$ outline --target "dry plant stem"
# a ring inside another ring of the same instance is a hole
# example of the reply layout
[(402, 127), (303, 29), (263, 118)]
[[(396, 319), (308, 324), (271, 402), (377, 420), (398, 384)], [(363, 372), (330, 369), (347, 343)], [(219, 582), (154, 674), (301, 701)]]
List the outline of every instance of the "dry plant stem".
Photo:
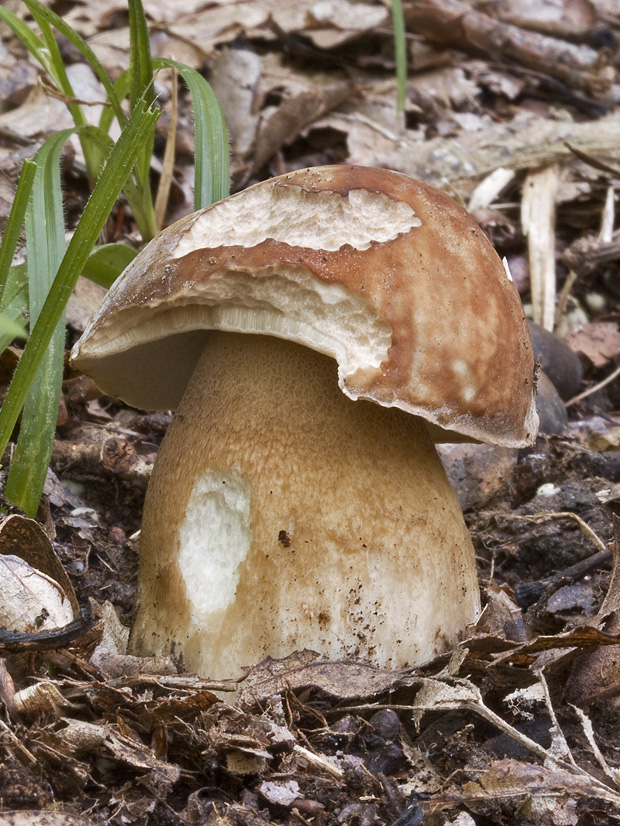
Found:
[(413, 30), (437, 42), (478, 50), (493, 56), (499, 54), (508, 61), (515, 61), (528, 68), (559, 79), (573, 89), (579, 89), (603, 99), (616, 100), (618, 95), (613, 64), (608, 65), (600, 53), (587, 46), (577, 45), (550, 37), (506, 23), (472, 8), (472, 4), (455, 0), (413, 0), (404, 4), (405, 19)]
[(398, 667), (425, 659), (452, 646), (480, 610), (473, 548), (458, 504), (422, 421), (399, 410), (346, 398), (338, 387), (335, 362), (299, 345), (266, 336), (213, 333), (162, 446), (145, 503), (142, 537), (139, 609), (131, 640), (133, 653), (174, 651), (187, 668), (213, 678), (238, 676), (242, 666), (309, 648), (330, 659), (362, 659), (381, 666)]
[(26, 762), (33, 766), (37, 765), (38, 761), (30, 751), (22, 744), (20, 740), (3, 720), (0, 719), (0, 730), (4, 731), (10, 738), (14, 747)]
[(619, 176), (620, 172), (617, 166), (612, 165), (591, 154), (573, 145), (566, 139), (563, 144), (577, 157), (585, 163), (596, 169), (606, 172), (615, 177)]
[(601, 218), (601, 225), (598, 238), (603, 244), (610, 244), (613, 238), (613, 233), (615, 222), (615, 190), (614, 186), (608, 186), (606, 194), (606, 199)]
[(554, 329), (557, 329), (564, 315), (570, 293), (578, 277), (576, 272), (571, 269), (561, 289), (557, 302), (554, 323)]
[(620, 235), (616, 231), (609, 242), (604, 242), (598, 237), (583, 237), (572, 243), (563, 253), (562, 259), (565, 264), (580, 275), (587, 275), (593, 272), (597, 268), (616, 261), (620, 258)]
[(437, 702), (421, 705), (379, 704), (371, 704), (343, 707), (338, 710), (340, 714), (364, 711), (376, 711), (382, 709), (411, 712), (417, 715), (426, 711), (440, 711), (468, 710), (476, 714), (531, 752), (544, 762), (575, 776), (586, 778), (592, 787), (592, 793), (613, 804), (620, 805), (620, 795), (579, 766), (572, 760), (566, 760), (558, 757), (535, 741), (513, 727), (497, 714), (486, 706), (479, 691), (474, 684), (464, 679), (452, 680), (445, 683), (439, 680), (412, 677), (412, 688), (418, 683), (426, 694), (432, 683), (437, 684), (439, 695), (443, 687), (454, 688), (458, 691), (464, 690), (471, 698), (458, 701), (449, 699), (445, 702), (438, 696)]
[[(569, 700), (578, 705), (585, 705), (597, 700), (616, 697), (620, 683), (620, 667), (615, 646), (610, 650), (606, 647), (585, 650), (575, 659), (567, 692)], [(612, 573), (606, 596), (593, 622), (595, 626), (607, 634), (617, 634), (620, 629), (620, 518), (613, 516), (614, 530), (613, 561)]]
[(341, 779), (344, 777), (344, 772), (325, 758), (313, 752), (308, 749), (297, 744), (295, 744), (293, 748), (294, 753), (308, 761), (310, 763), (324, 770), (336, 778)]
[(0, 657), (0, 700), (4, 705), (8, 714), (10, 719), (15, 719), (17, 710), (15, 706), (14, 698), (16, 693), (14, 683), (10, 673), (7, 668), (5, 658)]
[(578, 766), (571, 757), (571, 762), (556, 757), (533, 740), (512, 727), (498, 715), (484, 705), (471, 702), (466, 707), (483, 717), (486, 721), (494, 725), (501, 731), (515, 740), (544, 761), (552, 764), (572, 774), (587, 778), (592, 786), (593, 792), (600, 794), (601, 798), (620, 806), (620, 795), (617, 794), (605, 784), (601, 782), (584, 769)]
[(477, 135), (475, 144), (464, 140), (462, 133), (455, 138), (436, 138), (423, 143), (405, 140), (404, 150), (399, 146), (381, 156), (382, 161), (430, 184), (443, 188), (447, 188), (446, 169), (450, 169), (449, 180), (450, 190), (466, 200), (478, 182), (499, 167), (520, 171), (541, 167), (558, 161), (571, 162), (575, 153), (564, 142), (569, 139), (574, 149), (587, 154), (620, 162), (620, 148), (617, 137), (620, 126), (620, 114), (615, 112), (598, 120), (578, 123), (537, 118), (518, 119), (514, 125), (494, 124)]
[(535, 669), (534, 672), (540, 681), (543, 691), (545, 704), (552, 723), (551, 731), (552, 743), (551, 748), (556, 755), (560, 754), (561, 759), (567, 759), (576, 771), (581, 771), (575, 761), (560, 725), (552, 703), (548, 685), (542, 669)]
[(603, 552), (608, 553), (608, 548), (600, 538), (587, 524), (583, 519), (573, 512), (557, 512), (555, 513), (541, 513), (524, 516), (512, 514), (510, 518), (519, 521), (544, 522), (553, 519), (569, 518), (575, 521), (579, 526), (585, 535), (589, 537), (594, 544)]
[(618, 770), (610, 767), (599, 747), (594, 736), (594, 732), (591, 720), (587, 716), (578, 706), (573, 705), (572, 707), (580, 721), (586, 738), (595, 757), (604, 772), (615, 785), (618, 786), (620, 774)]
[(162, 165), (162, 169), (154, 208), (155, 224), (159, 231), (163, 225), (173, 177), (178, 114), (178, 74), (176, 70), (172, 70), (171, 87), (171, 105), (169, 126)]
[(471, 195), (467, 208), (470, 213), (477, 209), (484, 209), (490, 207), (498, 196), (515, 178), (515, 171), (503, 167), (499, 167), (483, 179)]
[(51, 466), (62, 471), (66, 476), (71, 476), (70, 470), (74, 465), (81, 475), (99, 477), (103, 471), (105, 475), (131, 482), (143, 488), (148, 484), (153, 464), (146, 461), (137, 451), (132, 442), (119, 433), (103, 428), (89, 427), (76, 432), (71, 440), (55, 440), (51, 458)]
[(224, 680), (220, 681), (204, 680), (194, 675), (163, 676), (158, 674), (143, 674), (129, 675), (105, 681), (105, 686), (135, 688), (139, 686), (156, 686), (171, 691), (180, 691), (193, 692), (206, 691), (233, 692), (238, 689), (238, 681), (232, 680)]
[(617, 634), (620, 630), (620, 520), (615, 514), (613, 518), (614, 528), (613, 557), (614, 562), (610, 581), (607, 593), (599, 610), (597, 616), (597, 626), (604, 629), (608, 634)]
[(540, 324), (548, 330), (552, 332), (555, 316), (556, 276), (555, 263), (555, 200), (559, 179), (559, 167), (554, 164), (543, 169), (530, 173), (524, 182), (521, 210), (521, 219), (522, 227), (528, 241), (528, 253), (534, 321)]
[(616, 379), (620, 374), (620, 365), (608, 376), (605, 379), (589, 388), (566, 402), (565, 405), (567, 408), (573, 405), (587, 397), (602, 389)]
[(574, 583), (590, 573), (608, 564), (611, 560), (613, 554), (609, 549), (598, 552), (563, 571), (541, 580), (530, 582), (520, 583), (515, 586), (515, 594), (519, 603), (522, 608), (528, 607), (545, 595), (565, 584)]
[(592, 571), (608, 563), (611, 558), (612, 553), (594, 531), (577, 515), (571, 512), (561, 512), (554, 514), (543, 514), (524, 517), (520, 516), (512, 516), (516, 520), (543, 522), (549, 519), (562, 518), (570, 518), (577, 522), (581, 529), (594, 543), (600, 550), (586, 559), (579, 562), (567, 569), (551, 576), (537, 581), (520, 583), (515, 586), (515, 593), (518, 602), (522, 608), (531, 606), (543, 596), (565, 584), (577, 581)]

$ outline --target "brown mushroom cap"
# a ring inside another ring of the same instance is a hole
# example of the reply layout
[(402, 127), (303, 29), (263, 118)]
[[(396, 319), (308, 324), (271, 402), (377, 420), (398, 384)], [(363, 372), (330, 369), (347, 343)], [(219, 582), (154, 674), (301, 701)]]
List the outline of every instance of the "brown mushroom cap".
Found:
[(112, 289), (73, 351), (73, 364), (94, 378), (102, 390), (142, 409), (177, 408), (211, 330), (266, 334), (295, 341), (337, 360), (339, 387), (351, 399), (365, 399), (423, 417), (427, 422), (466, 438), (513, 447), (532, 443), (537, 429), (533, 384), (534, 364), (530, 339), (519, 297), (492, 246), (466, 212), (447, 195), (398, 173), (365, 167), (329, 166), (298, 171), (265, 181), (185, 218), (165, 230), (135, 259)]

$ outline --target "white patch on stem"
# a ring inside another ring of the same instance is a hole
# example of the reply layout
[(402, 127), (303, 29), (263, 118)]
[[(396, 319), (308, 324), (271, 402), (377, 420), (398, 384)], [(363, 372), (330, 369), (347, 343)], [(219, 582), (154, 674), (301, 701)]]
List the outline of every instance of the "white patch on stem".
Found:
[(185, 518), (179, 529), (179, 566), (182, 573), (188, 598), (192, 604), (194, 615), (207, 615), (223, 610), (234, 602), (239, 578), (239, 569), (249, 551), (252, 538), (250, 527), (250, 510), (251, 486), (237, 470), (218, 471), (208, 469), (195, 483), (186, 510)]

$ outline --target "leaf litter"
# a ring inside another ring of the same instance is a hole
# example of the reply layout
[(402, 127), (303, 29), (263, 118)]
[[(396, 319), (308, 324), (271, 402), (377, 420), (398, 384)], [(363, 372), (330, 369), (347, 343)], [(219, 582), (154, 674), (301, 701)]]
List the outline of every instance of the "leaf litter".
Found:
[[(297, 167), (336, 161), (388, 166), (437, 185), (471, 206), (500, 253), (517, 263), (519, 292), (544, 324), (563, 333), (584, 364), (580, 387), (563, 432), (543, 434), (534, 448), (508, 452), (477, 446), (441, 452), (475, 540), (485, 608), (479, 624), (457, 650), (413, 670), (388, 672), (355, 662), (324, 663), (309, 651), (258, 664), (240, 681), (211, 681), (184, 673), (172, 658), (137, 658), (125, 653), (134, 600), (141, 506), (152, 463), (171, 416), (167, 413), (142, 414), (100, 394), (84, 377), (68, 376), (44, 501), (36, 524), (15, 512), (0, 527), (0, 549), (55, 583), (72, 608), (52, 629), (37, 626), (48, 604), (32, 608), (34, 628), (0, 628), (0, 824), (331, 824), (409, 826), (420, 824), (605, 824), (619, 820), (620, 640), (616, 517), (620, 477), (617, 331), (620, 323), (615, 205), (620, 165), (617, 68), (620, 16), (614, 2), (515, 2), (482, 6), (444, 0), (407, 3), (409, 74), (405, 113), (397, 113), (389, 2), (258, 1), (162, 3), (145, 1), (154, 54), (174, 57), (205, 72), (217, 90), (230, 128), (234, 189)], [(0, 222), (6, 217), (20, 165), (62, 121), (65, 105), (52, 98), (18, 45), (3, 30), (0, 51), (0, 181)], [(64, 3), (63, 15), (89, 41), (107, 70), (116, 76), (127, 66), (129, 40), (124, 2)], [(191, 210), (191, 116), (181, 91), (168, 222)], [(78, 153), (68, 149), (63, 166), (66, 213), (79, 215), (84, 203), (84, 170)], [(62, 43), (80, 98), (102, 98), (87, 69)], [(135, 241), (131, 217), (120, 208), (107, 228), (108, 240)], [(76, 338), (99, 298), (87, 292), (70, 320), (70, 335)], [(523, 200), (535, 182), (540, 218), (524, 221)], [(2, 355), (3, 388), (14, 367), (15, 352)], [(172, 96), (164, 75), (158, 93), (164, 107)]]

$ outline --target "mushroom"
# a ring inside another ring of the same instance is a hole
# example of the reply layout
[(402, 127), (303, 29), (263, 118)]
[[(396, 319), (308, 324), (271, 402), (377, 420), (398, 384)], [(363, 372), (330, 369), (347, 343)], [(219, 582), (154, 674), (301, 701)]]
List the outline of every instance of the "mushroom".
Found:
[(445, 194), (396, 172), (351, 166), (327, 166), (296, 171), (258, 184), (182, 219), (165, 230), (138, 255), (109, 293), (72, 352), (73, 365), (93, 377), (102, 390), (142, 409), (178, 409), (157, 457), (144, 508), (137, 613), (130, 644), (134, 654), (174, 653), (188, 669), (216, 678), (240, 675), (242, 667), (308, 647), (329, 659), (356, 658), (387, 668), (414, 665), (452, 648), (479, 615), (480, 603), (473, 548), (458, 504), (432, 441), (473, 440), (514, 447), (530, 444), (535, 437), (534, 366), (529, 334), (518, 294), (493, 248), (464, 210)]

